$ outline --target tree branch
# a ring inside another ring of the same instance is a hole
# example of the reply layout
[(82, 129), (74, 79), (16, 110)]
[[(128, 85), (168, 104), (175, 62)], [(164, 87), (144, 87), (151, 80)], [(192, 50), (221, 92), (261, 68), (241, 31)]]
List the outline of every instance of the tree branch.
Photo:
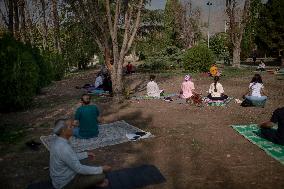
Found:
[(112, 40), (114, 36), (114, 32), (112, 22), (110, 8), (110, 2), (109, 1), (111, 0), (105, 0), (106, 6), (106, 17), (107, 15), (108, 24), (110, 32), (112, 38)]
[(136, 34), (139, 27), (140, 22), (141, 18), (141, 12), (143, 4), (143, 0), (140, 0), (138, 7), (138, 11), (135, 24), (134, 28), (132, 32), (132, 34), (128, 42), (127, 47), (125, 53), (126, 54), (129, 50), (134, 40)]

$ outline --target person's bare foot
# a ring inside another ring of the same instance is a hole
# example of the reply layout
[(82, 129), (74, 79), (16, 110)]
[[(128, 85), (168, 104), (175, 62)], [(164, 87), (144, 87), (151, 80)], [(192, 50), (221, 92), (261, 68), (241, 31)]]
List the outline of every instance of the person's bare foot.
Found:
[(104, 188), (108, 186), (109, 184), (109, 183), (108, 179), (104, 179), (101, 183), (96, 185), (97, 187), (101, 187)]

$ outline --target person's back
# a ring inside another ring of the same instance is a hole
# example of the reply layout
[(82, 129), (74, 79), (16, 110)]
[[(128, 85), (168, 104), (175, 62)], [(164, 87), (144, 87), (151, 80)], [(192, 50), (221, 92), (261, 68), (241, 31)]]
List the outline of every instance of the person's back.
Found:
[(261, 91), (264, 87), (262, 83), (250, 83), (249, 87), (251, 90), (251, 96), (257, 97), (261, 97), (262, 95), (261, 96)]
[(212, 97), (221, 97), (221, 96), (224, 92), (223, 86), (218, 82), (216, 84), (214, 83), (211, 84), (209, 89), (209, 93), (210, 93)]
[[(272, 142), (277, 144), (284, 145), (284, 107), (280, 108), (279, 108), (274, 111), (270, 121), (265, 122), (259, 125), (261, 128), (261, 133), (263, 137)], [(276, 123), (278, 126), (277, 130), (276, 130), (272, 128)]]
[(96, 78), (95, 83), (95, 88), (101, 87), (103, 84), (103, 77), (100, 75)]
[(79, 121), (79, 132), (77, 133), (79, 138), (90, 138), (95, 137), (97, 136), (99, 132), (98, 127), (98, 121), (99, 111), (96, 105), (91, 105), (90, 102), (90, 96), (88, 95), (83, 95), (82, 98), (82, 106), (77, 109), (75, 115), (75, 120)]
[(194, 84), (193, 82), (188, 80), (189, 81), (185, 81), (183, 82), (181, 87), (182, 93), (181, 97), (183, 98), (187, 98), (186, 99), (191, 97), (193, 94), (192, 90), (193, 91), (195, 89)]
[(275, 110), (271, 119), (272, 122), (277, 123), (278, 123), (277, 133), (276, 135), (278, 139), (279, 144), (280, 144), (284, 145), (284, 107), (280, 108), (279, 108)]
[(76, 173), (65, 163), (64, 158), (63, 156), (62, 158), (62, 154), (65, 154), (65, 151), (70, 151), (69, 147), (71, 146), (67, 145), (67, 140), (63, 139), (64, 138), (57, 137), (53, 143), (52, 144), (50, 150), (50, 167), (49, 165), (50, 171), (50, 176), (52, 179), (52, 183), (55, 188), (62, 188), (62, 185), (69, 182), (75, 177)]
[(152, 75), (150, 76), (150, 80), (147, 84), (147, 96), (154, 97), (160, 97), (161, 92), (162, 92), (159, 88), (156, 82), (154, 81), (155, 77), (156, 76)]

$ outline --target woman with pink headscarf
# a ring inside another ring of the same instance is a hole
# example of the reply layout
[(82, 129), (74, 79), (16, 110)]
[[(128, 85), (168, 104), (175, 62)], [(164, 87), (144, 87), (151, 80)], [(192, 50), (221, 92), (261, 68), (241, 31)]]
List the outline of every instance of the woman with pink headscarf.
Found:
[(181, 88), (180, 97), (187, 100), (187, 102), (190, 98), (194, 104), (201, 104), (202, 102), (200, 95), (194, 91), (195, 89), (194, 83), (192, 81), (192, 77), (190, 75), (186, 75), (184, 78), (184, 80), (181, 86)]

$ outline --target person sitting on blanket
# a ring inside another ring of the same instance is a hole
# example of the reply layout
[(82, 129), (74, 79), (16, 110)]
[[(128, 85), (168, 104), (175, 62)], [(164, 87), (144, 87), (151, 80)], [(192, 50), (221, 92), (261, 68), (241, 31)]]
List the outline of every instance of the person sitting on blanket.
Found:
[(112, 82), (111, 77), (109, 73), (106, 73), (104, 76), (103, 84), (102, 87), (104, 91), (109, 91), (109, 93), (111, 96), (113, 91), (112, 88)]
[[(249, 85), (249, 89), (244, 96), (245, 98), (246, 99), (252, 102), (253, 101), (258, 101), (258, 102), (267, 100), (267, 96), (264, 90), (264, 86), (260, 74), (255, 74), (251, 81)], [(263, 93), (266, 96), (262, 96)]]
[(214, 79), (214, 83), (213, 83), (210, 85), (208, 98), (211, 100), (224, 100), (228, 98), (228, 96), (224, 94), (224, 90), (222, 86), (218, 81), (219, 81), (219, 76), (215, 76)]
[(98, 89), (103, 87), (103, 81), (104, 79), (102, 73), (99, 72), (97, 78), (96, 76), (95, 85), (95, 89)]
[(97, 137), (99, 133), (98, 127), (98, 123), (99, 111), (96, 105), (91, 104), (91, 96), (87, 94), (83, 94), (81, 98), (81, 103), (82, 105), (76, 110), (75, 117), (75, 124), (79, 126), (73, 129), (73, 135), (78, 138), (82, 138), (86, 139), (90, 138)]
[(158, 85), (157, 84), (154, 80), (155, 80), (155, 76), (154, 75), (150, 75), (150, 80), (147, 85), (147, 96), (151, 97), (155, 97), (160, 98), (161, 94), (163, 94), (164, 91), (159, 89)]
[(127, 66), (126, 64), (126, 74), (132, 74), (133, 72), (133, 64), (132, 66), (131, 62), (128, 62)]
[(50, 150), (50, 162), (49, 167), (52, 184), (54, 188), (58, 189), (65, 188), (63, 189), (80, 188), (88, 188), (93, 186), (106, 187), (108, 186), (108, 181), (105, 177), (105, 173), (110, 171), (111, 167), (107, 165), (101, 166), (90, 166), (82, 165), (79, 160), (84, 159), (88, 157), (93, 158), (94, 154), (91, 152), (84, 152), (76, 154), (68, 142), (69, 138), (72, 136), (73, 126), (74, 126), (72, 120), (66, 119), (60, 119), (55, 122), (55, 127), (53, 131), (57, 136), (55, 140), (51, 145)]
[(261, 60), (260, 63), (257, 68), (257, 71), (265, 71), (265, 66), (266, 66), (264, 62)]
[[(280, 108), (279, 108), (274, 111), (270, 121), (267, 121), (261, 124), (259, 124), (259, 126), (261, 129), (261, 133), (262, 137), (272, 142), (277, 144), (284, 145), (284, 107)], [(272, 129), (272, 128), (277, 122), (278, 124), (278, 129), (276, 130)]]
[(195, 92), (195, 87), (193, 82), (192, 81), (192, 77), (190, 75), (186, 75), (184, 78), (184, 80), (181, 86), (180, 96), (182, 99), (186, 99), (186, 103), (187, 102), (190, 100), (195, 104), (201, 104), (202, 102), (202, 101), (201, 97), (199, 93)]

